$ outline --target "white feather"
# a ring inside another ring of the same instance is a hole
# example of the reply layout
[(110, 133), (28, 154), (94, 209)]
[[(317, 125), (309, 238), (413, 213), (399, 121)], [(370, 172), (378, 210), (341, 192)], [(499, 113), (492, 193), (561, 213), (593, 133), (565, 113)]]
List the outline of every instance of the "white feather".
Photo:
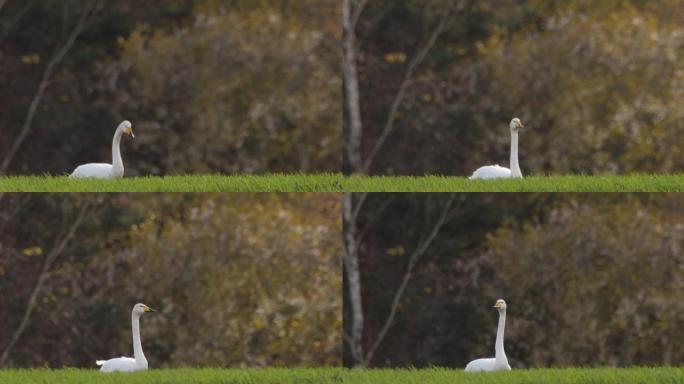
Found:
[(511, 172), (509, 168), (502, 167), (498, 165), (485, 166), (478, 168), (472, 175), (469, 179), (484, 179), (482, 180), (501, 178), (511, 178)]
[(474, 360), (468, 363), (465, 368), (465, 372), (480, 372), (495, 371), (512, 370), (507, 359), (504, 348), (504, 335), (506, 315), (506, 305), (505, 301), (500, 299), (496, 303), (495, 308), (497, 308), (499, 312), (499, 319), (495, 345), (495, 358), (486, 358)]
[(518, 118), (513, 118), (509, 124), (511, 135), (510, 162), (510, 169), (496, 165), (483, 166), (477, 169), (468, 179), (483, 179), (481, 180), (504, 178), (523, 178), (519, 165), (518, 156), (518, 130), (523, 127), (524, 127)]
[(131, 323), (133, 339), (133, 344), (134, 358), (126, 357), (113, 358), (108, 360), (96, 360), (96, 364), (100, 367), (100, 372), (129, 372), (149, 369), (148, 368), (148, 363), (144, 355), (142, 348), (140, 336), (139, 323), (140, 316), (146, 312), (152, 312), (154, 311), (144, 304), (138, 303), (133, 308), (131, 315)]
[(103, 178), (107, 179), (118, 178), (122, 176), (117, 175), (113, 172), (113, 168), (112, 164), (102, 163), (90, 163), (88, 164), (80, 165), (73, 171), (70, 177), (75, 178)]
[(101, 366), (100, 371), (105, 372), (130, 372), (138, 370), (146, 370), (148, 366), (142, 367), (136, 365), (136, 360), (132, 358), (128, 357), (120, 357), (118, 358), (114, 358), (107, 360), (98, 360), (97, 365)]
[(133, 138), (132, 124), (128, 121), (123, 121), (117, 128), (114, 135), (112, 143), (112, 164), (104, 163), (90, 163), (78, 166), (70, 175), (71, 178), (90, 178), (111, 179), (123, 177), (124, 169), (120, 151), (120, 142), (122, 134), (125, 133), (129, 134)]

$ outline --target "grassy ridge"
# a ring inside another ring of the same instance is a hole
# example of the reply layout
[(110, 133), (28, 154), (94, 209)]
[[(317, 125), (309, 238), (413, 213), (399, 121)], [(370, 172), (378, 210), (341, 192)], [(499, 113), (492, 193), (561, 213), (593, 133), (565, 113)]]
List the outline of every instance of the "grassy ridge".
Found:
[(344, 383), (368, 383), (376, 384), (405, 383), (446, 384), (503, 384), (547, 384), (551, 383), (556, 384), (612, 383), (619, 384), (642, 383), (684, 383), (684, 368), (662, 368), (608, 368), (586, 369), (577, 368), (569, 369), (545, 369), (515, 370), (508, 372), (482, 373), (466, 373), (460, 370), (440, 369), (442, 368), (414, 370), (368, 370), (350, 371), (345, 374)]
[(0, 177), (0, 192), (310, 192), (340, 191), (341, 187), (338, 183), (342, 176), (337, 174), (317, 174), (313, 175), (295, 174), (273, 174), (271, 175), (193, 175), (156, 177), (152, 176), (144, 177), (134, 177), (111, 180), (83, 179), (71, 179), (67, 177), (37, 176), (20, 176)]
[(76, 369), (50, 370), (41, 369), (35, 370), (0, 370), (0, 383), (7, 384), (127, 384), (185, 384), (189, 383), (198, 384), (231, 383), (239, 384), (258, 383), (272, 384), (305, 383), (340, 383), (343, 372), (342, 368), (290, 369), (267, 368), (269, 369), (155, 369), (143, 372), (125, 373), (112, 373), (104, 374), (95, 369), (85, 370)]
[(420, 177), (398, 176), (344, 176), (340, 174), (269, 174), (265, 175), (199, 175), (152, 177), (137, 177), (114, 180), (70, 179), (66, 177), (38, 176), (20, 176), (0, 177), (0, 192), (679, 192), (684, 191), (684, 174), (666, 175), (592, 176), (571, 175), (567, 176), (534, 176), (523, 179), (482, 180), (469, 180), (463, 177), (441, 176), (424, 176)]
[(51, 383), (56, 384), (106, 383), (139, 384), (146, 383), (169, 384), (194, 383), (198, 384), (229, 383), (241, 384), (274, 383), (302, 383), (399, 384), (404, 383), (419, 384), (497, 384), (501, 383), (516, 384), (556, 383), (561, 384), (607, 383), (625, 384), (636, 383), (682, 383), (684, 379), (684, 368), (653, 368), (542, 369), (522, 370), (515, 370), (507, 372), (468, 374), (460, 370), (438, 368), (414, 370), (410, 369), (390, 369), (374, 370), (331, 368), (303, 369), (195, 369), (151, 370), (147, 372), (103, 374), (96, 370), (0, 370), (0, 383), (19, 384)]
[(684, 191), (684, 174), (672, 175), (586, 176), (577, 175), (559, 176), (533, 176), (522, 179), (470, 180), (464, 177), (431, 176), (415, 177), (388, 176), (370, 177), (350, 177), (343, 180), (347, 191), (358, 192), (503, 192), (675, 192)]

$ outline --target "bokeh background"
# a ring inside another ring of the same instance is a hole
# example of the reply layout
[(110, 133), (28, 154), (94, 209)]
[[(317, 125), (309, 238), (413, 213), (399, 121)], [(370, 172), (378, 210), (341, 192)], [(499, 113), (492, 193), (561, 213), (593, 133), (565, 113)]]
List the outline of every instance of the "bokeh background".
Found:
[(152, 368), (188, 366), (236, 367), (340, 365), (341, 361), (341, 230), (339, 196), (331, 194), (26, 194), (5, 194), (0, 204), (0, 367), (74, 367), (95, 368), (95, 360), (132, 355), (130, 315), (133, 304), (142, 301), (160, 312), (143, 316), (141, 326), (143, 349)]
[(40, 0), (0, 0), (0, 118), (0, 174), (69, 174), (80, 163), (111, 161), (111, 140), (116, 127), (124, 118), (132, 121), (137, 139), (121, 141), (126, 175), (165, 175), (191, 173), (217, 173), (310, 172), (339, 171), (341, 164), (341, 137), (340, 8), (336, 0)]
[[(349, 260), (345, 260), (344, 328), (345, 332), (344, 362), (346, 366), (363, 365), (375, 367), (442, 366), (463, 368), (470, 359), (493, 356), (498, 313), (491, 308), (498, 297), (508, 302), (505, 348), (511, 365), (515, 368), (536, 367), (661, 365), (681, 365), (684, 361), (684, 302), (681, 295), (684, 285), (684, 195), (662, 194), (391, 194), (353, 195), (354, 203), (364, 202), (355, 221), (345, 221), (345, 255), (357, 248), (362, 300), (361, 355), (352, 351), (356, 322), (350, 288)], [(349, 228), (355, 231), (351, 242)]]
[[(640, 0), (381, 0), (375, 1), (345, 0), (350, 6), (351, 33), (345, 32), (345, 40), (354, 37), (360, 97), (361, 139), (355, 142), (350, 132), (349, 91), (345, 100), (345, 171), (378, 174), (428, 174), (469, 175), (479, 166), (489, 164), (508, 165), (509, 139), (508, 121), (518, 115), (528, 128), (520, 134), (520, 155), (523, 174), (623, 174), (633, 172), (681, 172), (684, 167), (684, 95), (684, 30), (681, 21), (684, 16), (684, 3), (677, 0), (644, 1)], [(353, 166), (353, 155), (361, 159), (362, 166)]]

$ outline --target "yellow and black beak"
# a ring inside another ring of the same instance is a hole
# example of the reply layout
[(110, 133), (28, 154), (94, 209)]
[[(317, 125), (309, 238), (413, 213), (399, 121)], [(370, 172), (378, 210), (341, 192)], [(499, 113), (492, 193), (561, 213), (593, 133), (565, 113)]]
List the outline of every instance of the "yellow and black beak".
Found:
[(129, 129), (128, 133), (131, 138), (134, 139), (135, 137), (134, 133), (133, 132), (132, 128), (130, 129)]
[(157, 312), (157, 311), (153, 309), (148, 306), (145, 306), (144, 308), (144, 312)]

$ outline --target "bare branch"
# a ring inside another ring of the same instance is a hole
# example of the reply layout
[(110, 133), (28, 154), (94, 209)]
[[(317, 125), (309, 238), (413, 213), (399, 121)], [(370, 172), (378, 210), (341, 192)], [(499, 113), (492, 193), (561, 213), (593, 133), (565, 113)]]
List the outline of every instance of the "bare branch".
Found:
[(358, 258), (358, 251), (365, 235), (371, 224), (382, 212), (388, 206), (392, 199), (386, 199), (374, 216), (370, 218), (365, 229), (359, 232), (358, 223), (358, 218), (361, 212), (361, 208), (368, 197), (368, 193), (353, 194), (349, 193), (345, 195), (343, 203), (344, 245), (345, 271), (347, 278), (347, 285), (349, 292), (350, 311), (352, 318), (350, 321), (345, 321), (346, 326), (350, 324), (352, 334), (346, 334), (345, 341), (349, 344), (352, 355), (357, 365), (364, 365), (364, 359), (362, 345), (364, 323), (361, 290), (361, 280), (359, 263)]
[(364, 192), (362, 193), (358, 193), (354, 195), (359, 196), (360, 196), (357, 200), (356, 204), (354, 207), (352, 219), (354, 223), (356, 223), (361, 210), (368, 196), (368, 192)]
[(368, 0), (360, 0), (359, 4), (357, 5), (352, 17), (351, 22), (352, 20), (352, 27), (355, 29), (359, 19), (364, 9), (368, 2)]
[(344, 193), (342, 209), (343, 211), (344, 237), (344, 253), (345, 273), (347, 277), (347, 284), (351, 315), (351, 335), (348, 341), (352, 356), (357, 364), (363, 364), (364, 360), (362, 341), (364, 322), (361, 291), (361, 284), (358, 255), (358, 244), (356, 238), (356, 223), (352, 222), (353, 198), (352, 193)]
[(12, 349), (23, 333), (29, 324), (31, 315), (34, 309), (36, 301), (44, 283), (48, 273), (54, 262), (61, 253), (68, 243), (73, 237), (85, 216), (90, 203), (86, 202), (82, 206), (76, 219), (72, 224), (68, 231), (61, 238), (46, 257), (35, 285), (29, 297), (28, 302), (19, 326), (12, 336), (11, 340), (5, 348), (0, 356), (0, 366), (4, 365)]
[[(363, 163), (361, 157), (361, 143), (363, 132), (360, 107), (360, 96), (358, 74), (356, 59), (356, 40), (354, 16), (353, 14), (351, 0), (343, 0), (343, 16), (342, 20), (343, 30), (343, 72), (345, 92), (346, 109), (348, 117), (346, 150), (351, 173), (357, 173), (361, 172)], [(359, 7), (356, 11), (360, 13)]]
[(384, 339), (395, 318), (397, 310), (408, 283), (412, 276), (414, 267), (424, 254), (438, 234), (450, 213), (456, 196), (452, 194), (446, 203), (439, 218), (434, 224), (430, 233), (417, 247), (411, 255), (405, 272), (401, 282), (393, 298), (389, 314), (385, 321), (383, 326), (372, 346), (365, 356), (364, 363), (367, 366), (371, 361), (377, 349)]
[(385, 125), (381, 134), (363, 164), (362, 173), (368, 173), (376, 156), (385, 143), (388, 137), (393, 131), (395, 127), (394, 124), (400, 107), (404, 99), (408, 87), (416, 70), (423, 61), (445, 28), (454, 6), (450, 0), (446, 5), (444, 9), (441, 17), (428, 39), (411, 60), (408, 65), (398, 91), (391, 105)]
[(32, 127), (32, 122), (44, 93), (50, 82), (53, 72), (58, 65), (64, 58), (73, 45), (87, 23), (93, 12), (97, 6), (98, 2), (87, 2), (88, 6), (84, 8), (74, 28), (65, 43), (53, 56), (48, 63), (42, 75), (42, 77), (37, 89), (31, 101), (23, 124), (10, 149), (0, 165), (0, 174), (5, 174), (16, 154), (30, 132)]

